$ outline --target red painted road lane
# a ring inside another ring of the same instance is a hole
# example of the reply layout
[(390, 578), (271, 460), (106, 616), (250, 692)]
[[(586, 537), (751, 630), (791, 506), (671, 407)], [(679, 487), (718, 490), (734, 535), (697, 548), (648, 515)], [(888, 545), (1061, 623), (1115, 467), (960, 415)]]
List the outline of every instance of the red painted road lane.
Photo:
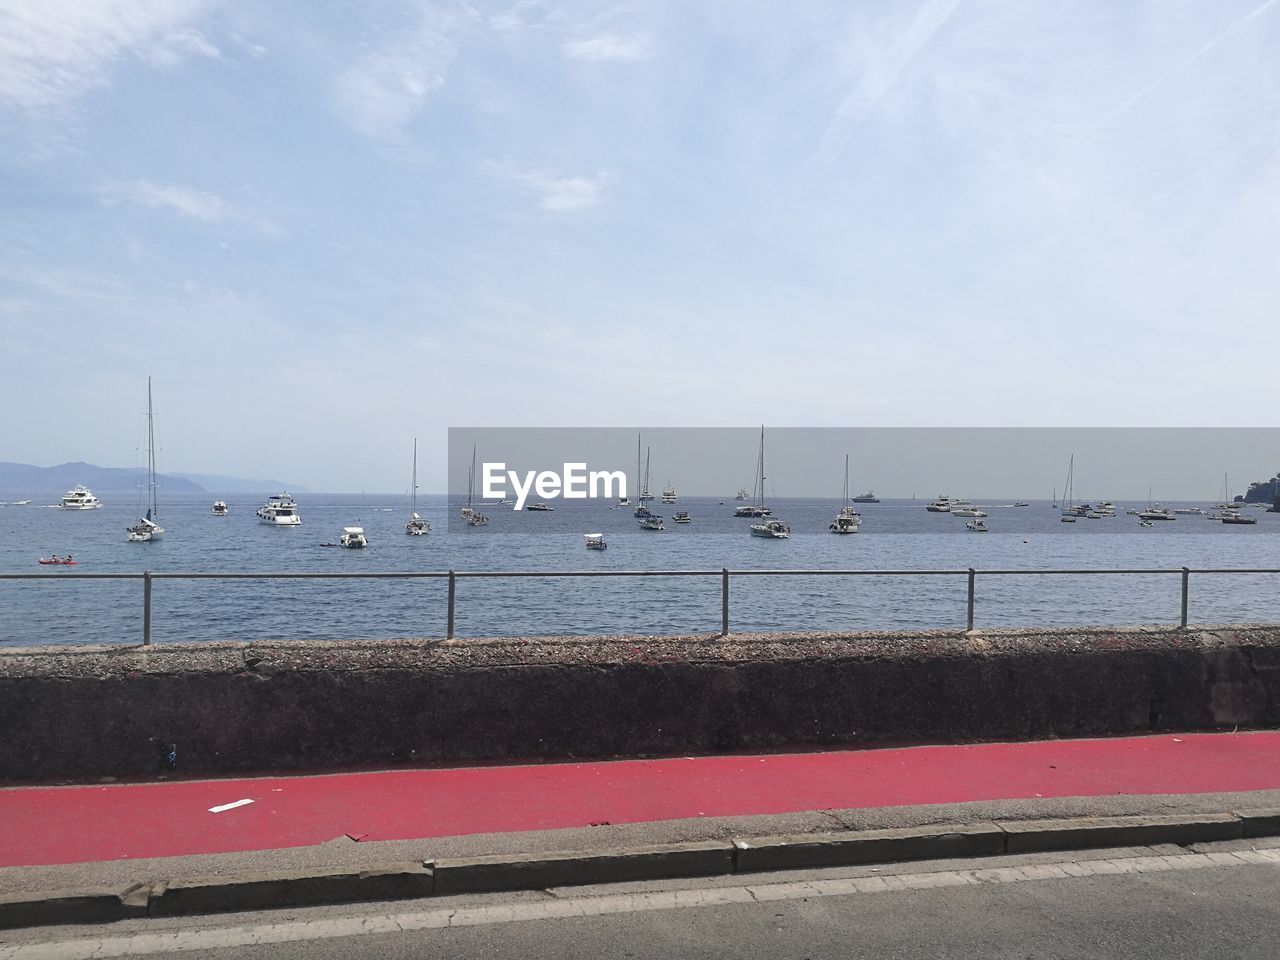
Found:
[[(1187, 734), (1115, 739), (924, 747), (810, 753), (376, 772), (299, 777), (0, 790), (0, 866), (34, 865), (256, 850), (318, 844), (346, 835), (368, 841), (580, 827), (606, 821), (614, 824), (688, 818), (1042, 797), (1243, 791), (1280, 788), (1280, 731), (1232, 734)], [(207, 808), (243, 799), (255, 802), (216, 814)]]

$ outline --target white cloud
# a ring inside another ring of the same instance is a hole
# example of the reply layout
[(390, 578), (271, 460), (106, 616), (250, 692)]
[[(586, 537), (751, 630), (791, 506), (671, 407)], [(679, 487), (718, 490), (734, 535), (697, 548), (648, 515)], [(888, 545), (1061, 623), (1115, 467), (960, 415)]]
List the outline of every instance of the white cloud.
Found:
[(222, 53), (208, 38), (196, 29), (184, 29), (169, 33), (151, 47), (142, 51), (142, 56), (154, 66), (162, 68), (172, 68), (191, 56), (198, 56), (216, 60), (222, 58)]
[(227, 203), (215, 193), (180, 186), (159, 184), (144, 180), (108, 184), (99, 192), (106, 203), (127, 202), (151, 208), (172, 210), (186, 217), (206, 222), (220, 222), (228, 218), (231, 212)]
[[(201, 52), (200, 44), (211, 47), (199, 34), (184, 27), (205, 6), (206, 0), (47, 0), (37, 3), (20, 0), (0, 0), (0, 100), (28, 110), (59, 106), (106, 81), (111, 65), (124, 53), (148, 48), (159, 40), (175, 63), (184, 53)], [(164, 38), (172, 38), (172, 43), (165, 48)]]
[(592, 177), (555, 177), (534, 173), (520, 174), (515, 178), (540, 194), (539, 207), (547, 212), (574, 212), (592, 208), (600, 202), (604, 189), (617, 179), (611, 172), (599, 171)]
[(455, 49), (451, 34), (458, 24), (459, 14), (427, 8), (417, 26), (392, 42), (372, 49), (340, 75), (334, 85), (336, 109), (358, 133), (374, 139), (393, 141), (400, 138), (404, 129), (433, 93), (444, 86)]
[(644, 35), (622, 36), (614, 34), (603, 34), (598, 36), (582, 39), (567, 41), (562, 48), (564, 54), (567, 58), (593, 62), (635, 63), (649, 59), (652, 55), (652, 44), (650, 38)]

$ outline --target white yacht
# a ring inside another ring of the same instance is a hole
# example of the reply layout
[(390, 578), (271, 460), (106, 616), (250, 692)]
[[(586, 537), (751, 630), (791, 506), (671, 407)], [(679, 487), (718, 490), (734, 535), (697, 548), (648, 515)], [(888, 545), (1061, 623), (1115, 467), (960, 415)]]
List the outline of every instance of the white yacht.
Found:
[(292, 497), (287, 492), (279, 495), (270, 496), (265, 504), (257, 509), (256, 515), (261, 522), (269, 525), (288, 526), (296, 526), (301, 524), (301, 519), (298, 513), (296, 504)]
[(349, 549), (357, 549), (366, 547), (368, 542), (366, 536), (362, 527), (355, 526), (343, 527), (343, 532), (340, 538), (340, 546)]
[(211, 513), (215, 516), (227, 516), (229, 512), (229, 508), (225, 502), (221, 500), (216, 500), (212, 506)]
[(1155, 504), (1142, 511), (1138, 515), (1141, 520), (1174, 520), (1176, 518), (1170, 510), (1158, 504)]
[(673, 504), (677, 502), (677, 495), (674, 487), (668, 483), (663, 489), (660, 499), (661, 503)]
[(868, 491), (851, 498), (853, 503), (881, 503), (880, 499), (875, 495), (873, 491)]
[(861, 516), (853, 506), (849, 494), (849, 457), (846, 453), (844, 474), (843, 497), (844, 501), (835, 518), (829, 526), (829, 531), (838, 534), (852, 534), (858, 532), (861, 521)]
[(771, 508), (766, 506), (746, 505), (735, 507), (734, 516), (751, 518), (758, 517), (766, 517), (771, 515)]
[(621, 507), (625, 507), (630, 506), (631, 502), (629, 497), (625, 496), (618, 498), (616, 506)]
[(747, 492), (744, 488), (739, 488), (734, 498), (739, 501), (748, 501), (750, 498)]
[(585, 548), (589, 550), (603, 550), (607, 549), (607, 543), (603, 533), (584, 533), (585, 544)]
[(640, 519), (639, 524), (640, 529), (650, 531), (664, 531), (663, 517), (651, 514)]
[(416, 491), (418, 487), (416, 480), (416, 439), (415, 437), (413, 451), (413, 464), (411, 484), (411, 515), (405, 525), (405, 531), (407, 535), (420, 536), (427, 534), (431, 530), (430, 523), (416, 511)]
[(677, 511), (674, 515), (673, 520), (675, 523), (682, 524), (692, 523), (692, 519), (687, 511)]
[(939, 496), (937, 500), (927, 505), (926, 510), (930, 512), (949, 513), (952, 511), (952, 503), (948, 496)]
[(791, 528), (781, 521), (772, 517), (769, 509), (765, 504), (766, 479), (765, 466), (765, 445), (764, 428), (762, 424), (761, 431), (758, 462), (756, 476), (755, 487), (758, 495), (753, 516), (761, 518), (763, 522), (750, 524), (750, 532), (752, 536), (780, 539), (789, 538)]
[(130, 542), (149, 542), (157, 539), (165, 532), (157, 520), (158, 515), (157, 490), (155, 463), (155, 450), (151, 382), (148, 376), (148, 483), (146, 513), (134, 526), (126, 528), (126, 539)]
[(102, 506), (101, 502), (86, 486), (78, 485), (62, 497), (60, 505), (63, 510), (81, 510), (96, 509)]
[(954, 508), (950, 511), (953, 516), (963, 517), (982, 518), (989, 516), (978, 507), (973, 505), (968, 505), (957, 508)]

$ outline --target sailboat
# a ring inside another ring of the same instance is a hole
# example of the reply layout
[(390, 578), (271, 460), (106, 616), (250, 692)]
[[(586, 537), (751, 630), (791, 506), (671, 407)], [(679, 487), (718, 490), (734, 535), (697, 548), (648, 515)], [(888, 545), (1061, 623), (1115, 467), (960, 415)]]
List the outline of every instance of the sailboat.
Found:
[(411, 493), (411, 515), (405, 526), (406, 535), (417, 536), (424, 535), (430, 531), (430, 523), (419, 515), (416, 509), (416, 491), (418, 487), (416, 480), (416, 454), (417, 446), (415, 437), (413, 451), (413, 463)]
[(1074, 454), (1072, 454), (1069, 461), (1069, 466), (1064, 491), (1060, 521), (1066, 523), (1076, 523), (1076, 510), (1074, 506), (1073, 493)]
[(843, 493), (844, 504), (829, 527), (830, 532), (838, 534), (852, 534), (858, 532), (861, 520), (861, 516), (852, 505), (849, 494), (849, 457), (846, 453), (844, 474)]
[(1229, 497), (1229, 488), (1228, 477), (1224, 473), (1224, 490), (1223, 503), (1224, 507), (1219, 518), (1222, 523), (1228, 525), (1254, 525), (1258, 522), (1256, 518), (1243, 515), (1238, 510), (1236, 505)]
[(764, 502), (766, 477), (765, 466), (764, 429), (762, 425), (758, 463), (756, 488), (758, 492), (758, 500), (755, 506), (756, 516), (761, 518), (762, 522), (750, 524), (750, 532), (752, 536), (781, 539), (790, 537), (790, 528), (781, 521), (769, 515), (769, 511)]
[(637, 500), (637, 505), (633, 515), (638, 519), (642, 520), (655, 516), (645, 504), (655, 499), (648, 489), (649, 465), (649, 449), (646, 448), (643, 473), (641, 472), (640, 461), (640, 434), (637, 433), (637, 479), (641, 488)]
[(126, 529), (126, 537), (129, 542), (149, 542), (159, 538), (165, 530), (157, 523), (158, 511), (156, 495), (155, 450), (151, 377), (148, 378), (148, 496), (145, 516), (134, 525)]
[(473, 457), (468, 476), (468, 488), (467, 505), (460, 512), (470, 526), (486, 526), (489, 522), (487, 517), (473, 508), (473, 501), (476, 472), (476, 445), (473, 443)]

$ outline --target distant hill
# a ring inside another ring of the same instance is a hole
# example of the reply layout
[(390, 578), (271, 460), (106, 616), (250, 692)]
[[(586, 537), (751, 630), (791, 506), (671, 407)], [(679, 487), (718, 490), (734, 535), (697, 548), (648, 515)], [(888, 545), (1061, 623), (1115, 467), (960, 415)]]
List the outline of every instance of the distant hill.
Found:
[[(68, 463), (47, 467), (5, 462), (0, 462), (0, 491), (7, 493), (62, 493), (78, 484), (84, 484), (96, 493), (113, 492), (131, 492), (147, 482), (145, 471), (137, 468), (120, 468), (104, 467), (82, 462)], [(157, 474), (157, 483), (167, 492), (175, 493), (228, 492), (254, 492), (286, 489), (308, 492), (297, 485), (286, 486), (277, 482), (207, 475)]]
[(1270, 480), (1251, 483), (1244, 497), (1245, 502), (1256, 502), (1275, 503), (1280, 500), (1280, 474)]

